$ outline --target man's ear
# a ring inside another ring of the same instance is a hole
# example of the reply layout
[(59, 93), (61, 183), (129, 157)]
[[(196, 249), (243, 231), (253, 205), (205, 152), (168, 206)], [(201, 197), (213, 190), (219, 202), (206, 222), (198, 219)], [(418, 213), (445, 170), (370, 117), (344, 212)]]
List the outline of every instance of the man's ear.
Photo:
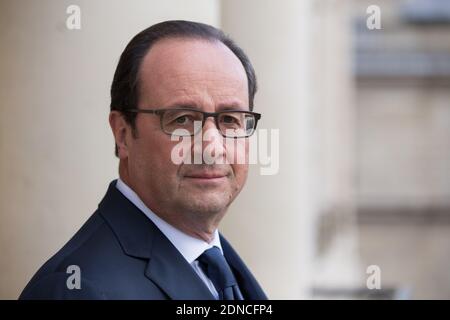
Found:
[(121, 113), (118, 111), (112, 110), (109, 115), (109, 122), (115, 139), (116, 147), (117, 145), (118, 155), (119, 159), (124, 159), (128, 157), (128, 142), (131, 137), (131, 128), (126, 121)]

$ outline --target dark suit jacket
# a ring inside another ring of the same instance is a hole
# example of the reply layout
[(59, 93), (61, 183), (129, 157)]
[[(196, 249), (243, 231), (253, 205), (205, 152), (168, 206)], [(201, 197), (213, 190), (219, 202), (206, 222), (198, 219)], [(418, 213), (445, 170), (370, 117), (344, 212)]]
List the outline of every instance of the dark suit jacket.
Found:
[[(20, 299), (191, 299), (214, 299), (209, 290), (190, 265), (158, 228), (115, 187), (117, 181), (113, 181), (96, 211), (65, 246), (40, 268), (22, 292)], [(230, 265), (245, 299), (255, 300), (267, 298), (259, 285), (249, 270), (227, 241), (220, 235), (225, 258)], [(66, 283), (74, 271), (67, 272), (67, 268), (72, 265), (79, 266), (81, 277), (81, 289), (69, 289)]]

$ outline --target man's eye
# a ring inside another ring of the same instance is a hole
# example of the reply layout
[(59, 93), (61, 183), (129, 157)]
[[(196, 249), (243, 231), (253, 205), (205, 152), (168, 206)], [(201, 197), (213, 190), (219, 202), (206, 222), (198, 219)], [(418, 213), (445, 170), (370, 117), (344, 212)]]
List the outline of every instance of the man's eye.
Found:
[(186, 116), (181, 116), (177, 118), (176, 117), (175, 122), (178, 124), (186, 124), (190, 119)]
[(222, 119), (223, 122), (226, 123), (230, 124), (235, 123), (239, 122), (238, 121), (238, 119), (235, 119), (237, 118), (231, 116), (225, 115)]

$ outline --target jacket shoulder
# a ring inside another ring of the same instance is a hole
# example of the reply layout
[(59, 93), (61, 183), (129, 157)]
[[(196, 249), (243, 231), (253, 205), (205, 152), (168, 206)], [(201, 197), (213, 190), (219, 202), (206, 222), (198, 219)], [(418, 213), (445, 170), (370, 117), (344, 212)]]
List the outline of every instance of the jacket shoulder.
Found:
[[(120, 250), (120, 246), (109, 228), (99, 213), (95, 212), (72, 238), (52, 257), (43, 265), (33, 277), (20, 295), (19, 299), (100, 299), (104, 296), (98, 288), (99, 286), (92, 280), (88, 280), (91, 276), (94, 280), (101, 267), (99, 263), (103, 258), (101, 255), (117, 256)], [(81, 289), (76, 288), (72, 288), (69, 282), (76, 280), (79, 275)]]

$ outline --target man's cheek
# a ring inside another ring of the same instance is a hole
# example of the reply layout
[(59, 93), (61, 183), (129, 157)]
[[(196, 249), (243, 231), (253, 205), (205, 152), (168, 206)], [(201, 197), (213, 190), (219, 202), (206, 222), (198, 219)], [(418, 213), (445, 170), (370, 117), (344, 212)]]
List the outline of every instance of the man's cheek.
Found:
[(242, 182), (245, 181), (248, 173), (248, 165), (246, 164), (236, 164), (234, 165), (233, 166), (233, 170), (235, 174), (235, 178), (238, 182)]
[(249, 151), (249, 147), (247, 139), (225, 139), (224, 148), (226, 152), (226, 159), (227, 163), (232, 165), (239, 164), (245, 164), (249, 161), (248, 157)]

